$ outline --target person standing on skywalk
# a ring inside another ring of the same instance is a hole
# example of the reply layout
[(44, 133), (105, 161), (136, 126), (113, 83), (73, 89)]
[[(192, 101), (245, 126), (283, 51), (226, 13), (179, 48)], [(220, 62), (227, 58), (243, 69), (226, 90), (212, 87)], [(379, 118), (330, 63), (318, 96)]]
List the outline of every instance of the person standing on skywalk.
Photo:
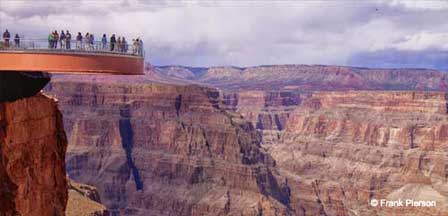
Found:
[(4, 44), (6, 48), (9, 48), (9, 43), (10, 37), (11, 37), (9, 32), (7, 28), (6, 30), (3, 34)]
[(20, 46), (20, 36), (16, 33), (14, 40), (15, 44), (15, 48), (19, 48)]
[(71, 49), (71, 35), (69, 31), (67, 29), (66, 32), (65, 37), (66, 43), (65, 41), (66, 49), (69, 50)]
[(60, 49), (64, 49), (65, 47), (65, 42), (66, 36), (63, 30), (61, 30), (60, 37), (59, 36)]

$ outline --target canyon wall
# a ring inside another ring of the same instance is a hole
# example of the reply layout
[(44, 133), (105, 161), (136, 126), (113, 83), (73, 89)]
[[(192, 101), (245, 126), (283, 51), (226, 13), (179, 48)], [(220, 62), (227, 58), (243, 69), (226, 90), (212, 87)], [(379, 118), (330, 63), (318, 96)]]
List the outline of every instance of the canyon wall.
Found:
[[(421, 69), (375, 69), (332, 66), (284, 65), (243, 68), (229, 67), (218, 67), (199, 70), (183, 67), (160, 67), (153, 73), (172, 74), (182, 69), (183, 79), (221, 88), (224, 102), (228, 109), (238, 112), (256, 128), (263, 145), (276, 162), (278, 171), (287, 179), (291, 189), (291, 208), (299, 215), (447, 215), (446, 165), (448, 160), (446, 152), (448, 142), (447, 131), (447, 94), (438, 91), (446, 91), (446, 74), (438, 71)], [(415, 208), (399, 208), (371, 207), (368, 202), (372, 199), (385, 199), (393, 200), (409, 198), (417, 200), (437, 200), (437, 207)], [(424, 92), (418, 90), (436, 91)]]
[(271, 91), (249, 90), (243, 90), (237, 91), (230, 90), (221, 92), (223, 102), (226, 106), (227, 109), (234, 111), (240, 114), (252, 124), (261, 138), (264, 145), (273, 144), (278, 143), (282, 132), (285, 129), (286, 123), (291, 113), (301, 104), (303, 100), (310, 96), (311, 93), (294, 91)]
[[(40, 93), (34, 96), (30, 93), (24, 94), (31, 97), (19, 99), (8, 96), (7, 100), (18, 99), (12, 102), (0, 102), (0, 215), (10, 216), (21, 215), (33, 216), (50, 215), (64, 215), (67, 199), (67, 186), (64, 160), (67, 143), (62, 122), (62, 116), (57, 107), (56, 101)], [(6, 89), (6, 84), (2, 82), (2, 90)]]
[[(224, 95), (224, 102), (229, 108), (240, 113), (256, 127), (268, 152), (277, 163), (277, 168), (282, 176), (286, 177), (291, 190), (291, 207), (297, 215), (448, 215), (448, 201), (447, 172), (448, 158), (446, 151), (448, 144), (448, 133), (447, 94), (439, 92), (390, 91), (325, 91), (303, 92), (267, 92), (249, 90)], [(381, 199), (396, 200), (400, 199), (431, 200), (438, 202), (436, 207), (404, 208), (373, 207), (368, 204), (371, 199)]]
[(56, 78), (47, 89), (49, 93), (55, 95), (59, 100), (64, 115), (65, 127), (70, 144), (67, 151), (67, 171), (70, 177), (77, 181), (97, 187), (103, 202), (113, 215), (289, 215), (293, 214), (290, 204), (290, 188), (285, 178), (279, 175), (275, 163), (260, 145), (260, 139), (251, 124), (242, 118), (240, 114), (224, 109), (219, 92), (214, 89), (191, 85), (178, 85), (153, 83), (97, 82), (89, 78), (89, 82), (60, 80)]
[[(411, 92), (373, 92), (316, 92), (292, 113), (286, 124), (281, 140), (270, 152), (284, 170), (290, 174), (292, 178), (299, 177), (311, 181), (305, 186), (314, 186), (312, 193), (316, 193), (323, 204), (325, 210), (329, 212), (344, 212), (352, 214), (368, 215), (392, 213), (406, 215), (446, 215), (448, 211), (447, 206), (447, 168), (448, 159), (446, 153), (448, 142), (447, 102), (445, 93)], [(412, 198), (418, 200), (437, 200), (437, 208), (373, 208), (368, 205), (370, 199), (389, 199), (393, 200), (399, 198)], [(304, 188), (298, 188), (300, 192)]]

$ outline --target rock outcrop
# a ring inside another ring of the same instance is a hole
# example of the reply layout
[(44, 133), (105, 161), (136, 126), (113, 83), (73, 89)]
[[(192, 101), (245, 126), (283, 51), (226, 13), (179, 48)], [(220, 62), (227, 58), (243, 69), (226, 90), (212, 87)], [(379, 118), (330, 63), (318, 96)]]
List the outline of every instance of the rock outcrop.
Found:
[(67, 171), (74, 180), (97, 187), (103, 202), (113, 214), (132, 215), (278, 215), (291, 215), (290, 202), (290, 191), (288, 183), (276, 170), (274, 160), (261, 148), (259, 138), (253, 127), (238, 114), (222, 108), (219, 92), (213, 89), (189, 85), (185, 86), (151, 83), (132, 84), (122, 83), (79, 82), (77, 81), (63, 82), (57, 79), (48, 87), (49, 93), (56, 95), (60, 102), (64, 115), (65, 127), (70, 143), (67, 153)]
[(33, 216), (52, 215), (57, 216), (64, 215), (67, 198), (67, 186), (64, 160), (67, 142), (63, 128), (62, 116), (57, 107), (56, 101), (38, 92), (37, 95), (11, 102), (0, 102), (0, 215), (11, 216), (20, 215)]
[(108, 216), (110, 215), (105, 206), (101, 204), (100, 195), (95, 187), (75, 182), (73, 180), (69, 180), (68, 195), (68, 199), (66, 212), (66, 216)]

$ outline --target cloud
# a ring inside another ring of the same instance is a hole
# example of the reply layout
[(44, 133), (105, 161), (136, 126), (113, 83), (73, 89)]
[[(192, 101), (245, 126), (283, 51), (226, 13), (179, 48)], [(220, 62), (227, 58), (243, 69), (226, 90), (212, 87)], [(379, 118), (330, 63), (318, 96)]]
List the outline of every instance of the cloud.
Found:
[(407, 0), (394, 0), (392, 1), (383, 1), (386, 3), (391, 5), (392, 6), (402, 6), (409, 9), (414, 10), (444, 10), (448, 9), (448, 3), (447, 1), (435, 0), (415, 1)]
[(142, 36), (150, 62), (160, 65), (171, 64), (179, 64), (197, 66), (224, 65), (244, 66), (266, 64), (349, 64), (361, 53), (374, 53), (384, 50), (390, 52), (396, 50), (422, 52), (435, 49), (445, 49), (446, 45), (445, 35), (448, 30), (448, 8), (437, 2), (424, 2), (415, 4), (404, 1), (290, 1), (286, 0), (276, 1), (250, 0), (234, 1), (229, 0), (221, 1), (179, 1), (167, 0), (163, 1), (127, 0), (108, 1), (104, 0), (66, 0), (62, 2), (50, 1), (20, 1), (0, 0), (0, 29), (8, 28), (13, 32), (19, 32), (27, 38), (44, 38), (49, 30), (69, 29), (73, 32), (92, 32), (96, 35), (107, 33), (115, 33), (130, 38)]
[(428, 50), (448, 50), (448, 33), (432, 33), (423, 31), (406, 37), (404, 41), (393, 44), (389, 47), (399, 50), (419, 51)]

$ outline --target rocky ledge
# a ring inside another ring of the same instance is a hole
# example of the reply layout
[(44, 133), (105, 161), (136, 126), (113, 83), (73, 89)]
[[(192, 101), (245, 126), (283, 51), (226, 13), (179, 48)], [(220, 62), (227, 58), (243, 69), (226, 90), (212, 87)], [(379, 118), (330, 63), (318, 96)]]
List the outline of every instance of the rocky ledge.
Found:
[(105, 206), (101, 204), (100, 195), (95, 187), (75, 182), (73, 180), (69, 180), (69, 186), (68, 190), (69, 196), (67, 205), (66, 216), (108, 216), (110, 215)]

